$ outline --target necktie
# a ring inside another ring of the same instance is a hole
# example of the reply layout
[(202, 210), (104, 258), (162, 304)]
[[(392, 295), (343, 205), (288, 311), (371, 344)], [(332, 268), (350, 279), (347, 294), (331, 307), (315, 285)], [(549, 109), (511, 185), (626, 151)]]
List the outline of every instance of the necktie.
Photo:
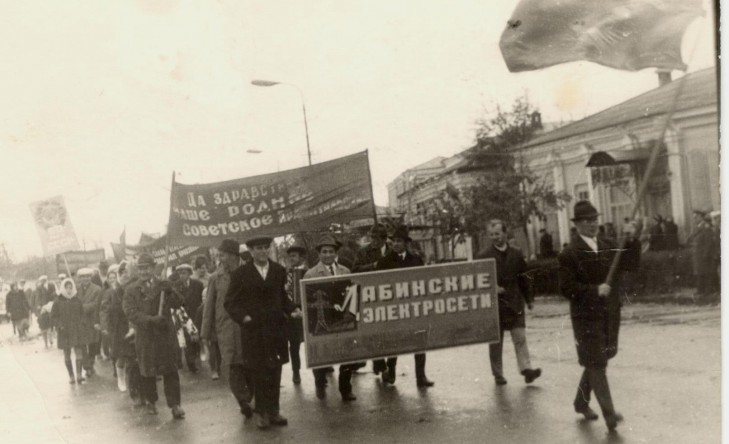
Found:
[(333, 264), (331, 265), (329, 265), (329, 269), (331, 273), (332, 276), (336, 275), (335, 274), (334, 268)]

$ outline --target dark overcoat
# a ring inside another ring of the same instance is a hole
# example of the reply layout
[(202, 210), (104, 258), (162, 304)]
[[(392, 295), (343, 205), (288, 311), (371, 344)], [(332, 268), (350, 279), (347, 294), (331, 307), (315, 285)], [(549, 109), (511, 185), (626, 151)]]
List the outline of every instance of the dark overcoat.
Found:
[(102, 331), (107, 332), (111, 357), (115, 359), (126, 357), (131, 358), (135, 357), (135, 349), (125, 337), (129, 331), (129, 323), (123, 308), (124, 287), (120, 286), (107, 288), (102, 298), (100, 313), (100, 320)]
[(78, 285), (78, 294), (77, 296), (81, 301), (83, 305), (86, 329), (86, 335), (89, 339), (90, 343), (95, 343), (100, 341), (101, 337), (100, 330), (95, 329), (95, 325), (100, 325), (100, 312), (102, 296), (102, 292), (101, 288), (92, 282), (84, 289), (82, 285)]
[(407, 251), (405, 257), (402, 261), (399, 255), (394, 252), (395, 251), (390, 250), (382, 258), (377, 261), (376, 270), (386, 270), (419, 266), (423, 266), (424, 264), (423, 260), (418, 256), (414, 255)]
[(716, 255), (716, 249), (719, 248), (719, 243), (716, 238), (714, 231), (709, 226), (702, 224), (695, 232), (690, 235), (690, 241), (692, 248), (692, 257), (693, 273), (696, 275), (703, 275), (716, 273), (716, 265), (715, 261)]
[(63, 296), (58, 296), (52, 307), (51, 314), (51, 323), (56, 327), (57, 333), (57, 345), (58, 349), (63, 349), (77, 347), (83, 347), (89, 343), (90, 339), (87, 335), (88, 330), (87, 321), (83, 311), (83, 305), (80, 299), (76, 296), (70, 299)]
[(525, 303), (530, 303), (534, 300), (529, 288), (526, 272), (527, 266), (521, 250), (507, 245), (506, 251), (501, 252), (492, 245), (477, 255), (476, 259), (495, 259), (497, 274), (497, 285), (504, 288), (505, 292), (498, 294), (499, 306), (499, 318), (501, 330), (510, 330), (514, 328), (525, 328)]
[(370, 244), (361, 248), (356, 252), (355, 259), (352, 269), (353, 274), (354, 273), (373, 271), (376, 269), (376, 263), (390, 252), (387, 247), (383, 256), (381, 248), (376, 248)]
[[(287, 277), (285, 268), (269, 259), (269, 268), (265, 281), (252, 261), (240, 267), (231, 273), (231, 280), (224, 304), (226, 310), (231, 317), (241, 328), (241, 338), (243, 365), (247, 368), (257, 370), (277, 367), (288, 362), (287, 324), (289, 316), (296, 308), (286, 295), (285, 286)], [(245, 316), (250, 316), (251, 322), (243, 323)]]
[(204, 306), (201, 330), (201, 337), (206, 340), (217, 341), (221, 357), (221, 367), (225, 368), (231, 365), (243, 365), (240, 327), (229, 315), (224, 307), (225, 299), (230, 283), (231, 274), (221, 267), (215, 273), (210, 276), (207, 289), (207, 296)]
[(598, 252), (594, 252), (578, 234), (572, 241), (558, 256), (560, 290), (563, 296), (570, 301), (570, 311), (579, 362), (581, 366), (605, 366), (609, 360), (617, 354), (620, 323), (620, 292), (618, 287), (619, 275), (615, 277), (610, 294), (606, 297), (598, 296), (598, 285), (605, 283), (615, 252), (615, 246), (611, 241), (598, 239)]
[(138, 280), (128, 284), (124, 291), (123, 304), (124, 313), (135, 328), (135, 347), (141, 374), (145, 377), (152, 377), (177, 371), (182, 366), (180, 349), (177, 337), (177, 332), (172, 320), (171, 310), (182, 307), (182, 299), (170, 289), (164, 290), (165, 298), (162, 312), (165, 319), (163, 324), (157, 324), (154, 320), (158, 313), (163, 288), (170, 284), (153, 279), (146, 282)]
[(11, 290), (6, 296), (6, 312), (9, 314), (12, 321), (18, 321), (29, 317), (30, 307), (28, 302), (24, 294), (21, 290)]

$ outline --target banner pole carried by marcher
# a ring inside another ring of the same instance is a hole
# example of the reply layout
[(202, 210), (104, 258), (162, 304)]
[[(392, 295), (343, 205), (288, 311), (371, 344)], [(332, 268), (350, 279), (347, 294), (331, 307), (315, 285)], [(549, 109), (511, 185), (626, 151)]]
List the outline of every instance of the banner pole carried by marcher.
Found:
[[(161, 279), (165, 279), (168, 267), (169, 259), (170, 240), (169, 231), (169, 222), (167, 227), (168, 234), (166, 235), (165, 250), (165, 254), (164, 269), (162, 270), (162, 274)], [(171, 220), (173, 202), (172, 199), (175, 182), (175, 171), (173, 171), (172, 174), (170, 194), (170, 208), (168, 220)]]

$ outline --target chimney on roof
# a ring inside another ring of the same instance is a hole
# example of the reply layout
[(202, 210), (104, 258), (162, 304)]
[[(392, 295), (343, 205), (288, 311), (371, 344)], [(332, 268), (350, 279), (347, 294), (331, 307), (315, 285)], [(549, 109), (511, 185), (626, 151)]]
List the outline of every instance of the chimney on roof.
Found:
[(672, 81), (671, 73), (671, 69), (657, 69), (656, 72), (658, 76), (659, 84), (659, 86), (663, 86), (666, 85)]
[(531, 123), (532, 129), (543, 129), (542, 122), (541, 113), (538, 111), (534, 111), (531, 115)]

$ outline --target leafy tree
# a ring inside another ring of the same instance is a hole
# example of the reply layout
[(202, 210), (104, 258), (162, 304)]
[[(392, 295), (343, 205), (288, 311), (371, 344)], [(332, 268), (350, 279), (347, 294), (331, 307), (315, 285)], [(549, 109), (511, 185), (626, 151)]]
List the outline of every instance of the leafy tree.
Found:
[(463, 187), (458, 191), (448, 183), (444, 191), (433, 199), (433, 207), (441, 211), (431, 211), (430, 219), (443, 235), (452, 239), (465, 235), (475, 235), (483, 231), (488, 220), (497, 218), (505, 220), (510, 226), (522, 229), (526, 235), (527, 224), (531, 216), (543, 217), (548, 208), (560, 208), (571, 199), (566, 192), (555, 192), (553, 186), (543, 178), (532, 172), (524, 160), (522, 147), (542, 128), (540, 115), (524, 96), (517, 99), (507, 111), (498, 106), (494, 115), (476, 120), (476, 145), (464, 153), (465, 165), (459, 169), (461, 173), (474, 173), (476, 177), (474, 185)]

